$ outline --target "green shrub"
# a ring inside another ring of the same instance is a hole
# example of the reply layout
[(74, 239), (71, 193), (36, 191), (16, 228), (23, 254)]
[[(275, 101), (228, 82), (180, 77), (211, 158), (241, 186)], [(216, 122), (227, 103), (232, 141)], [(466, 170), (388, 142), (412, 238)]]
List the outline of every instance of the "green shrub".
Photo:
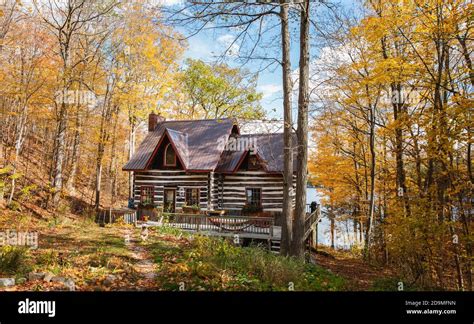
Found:
[(49, 228), (53, 228), (56, 227), (62, 223), (62, 219), (56, 215), (54, 215), (48, 222), (48, 226)]
[(36, 258), (36, 263), (39, 265), (51, 266), (56, 265), (58, 258), (58, 250), (48, 249), (43, 253), (39, 254)]
[(17, 202), (12, 200), (8, 205), (7, 208), (8, 208), (13, 211), (21, 211), (21, 205)]
[(31, 199), (32, 195), (37, 188), (37, 186), (33, 184), (31, 185), (23, 187), (20, 191), (19, 198), (22, 202), (30, 201), (29, 200)]
[[(160, 226), (156, 228), (156, 233), (160, 234), (177, 236), (181, 235), (183, 237), (189, 237), (190, 235), (189, 233), (185, 232), (182, 230), (181, 229), (166, 225), (166, 223), (162, 226)], [(151, 231), (152, 231), (152, 229), (148, 229)]]
[(71, 213), (71, 209), (69, 205), (65, 203), (61, 204), (57, 207), (57, 212), (58, 214), (63, 216), (68, 214)]
[(372, 290), (377, 291), (399, 291), (400, 283), (402, 283), (403, 287), (403, 291), (411, 291), (424, 290), (414, 285), (407, 282), (407, 281), (400, 278), (388, 277), (384, 278), (379, 278), (374, 281), (372, 285)]
[[(171, 266), (175, 269), (183, 269), (183, 272), (176, 275), (190, 275), (193, 279), (195, 288), (204, 288), (210, 290), (243, 290), (258, 291), (265, 290), (286, 291), (290, 289), (299, 290), (343, 290), (346, 284), (343, 279), (321, 268), (311, 264), (305, 264), (303, 261), (274, 254), (264, 248), (258, 247), (238, 247), (231, 244), (229, 240), (196, 236), (192, 242), (192, 246), (183, 253), (182, 257), (175, 260), (179, 263)], [(165, 267), (162, 271), (167, 272), (166, 265), (162, 263)], [(174, 278), (178, 281), (185, 278)]]
[(0, 248), (0, 272), (8, 275), (22, 273), (28, 271), (28, 250), (26, 247), (4, 246)]

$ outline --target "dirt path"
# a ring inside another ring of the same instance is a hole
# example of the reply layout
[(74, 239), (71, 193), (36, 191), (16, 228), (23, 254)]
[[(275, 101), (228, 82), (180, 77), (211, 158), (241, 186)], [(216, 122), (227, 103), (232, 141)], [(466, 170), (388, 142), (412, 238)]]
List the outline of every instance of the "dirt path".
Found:
[(137, 282), (134, 288), (139, 291), (152, 290), (155, 286), (156, 267), (149, 253), (143, 246), (139, 245), (141, 241), (141, 237), (134, 238), (131, 231), (126, 231), (124, 235), (129, 235), (130, 240), (126, 244), (129, 248), (131, 252), (131, 257), (137, 261), (134, 265), (134, 270), (138, 273), (141, 278)]
[(348, 280), (350, 289), (356, 291), (365, 291), (370, 290), (375, 280), (393, 275), (389, 269), (374, 267), (365, 263), (361, 260), (341, 254), (324, 251), (323, 253), (312, 253), (312, 258), (313, 262)]

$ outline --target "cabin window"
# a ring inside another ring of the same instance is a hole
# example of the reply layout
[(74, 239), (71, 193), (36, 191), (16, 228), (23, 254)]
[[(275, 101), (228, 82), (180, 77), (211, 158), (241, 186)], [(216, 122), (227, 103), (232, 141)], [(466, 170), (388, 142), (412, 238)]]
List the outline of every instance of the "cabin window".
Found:
[(141, 187), (140, 202), (141, 204), (148, 205), (153, 204), (153, 200), (154, 196), (153, 186), (143, 186)]
[(255, 155), (250, 155), (248, 161), (248, 170), (257, 170), (259, 168), (257, 156)]
[(246, 200), (247, 206), (257, 207), (261, 207), (261, 188), (247, 188), (246, 191)]
[(170, 143), (169, 142), (165, 148), (164, 157), (164, 165), (167, 166), (176, 166), (176, 155), (174, 150)]
[(187, 206), (195, 206), (193, 205), (199, 206), (200, 200), (200, 192), (198, 188), (187, 188), (186, 190), (185, 201)]

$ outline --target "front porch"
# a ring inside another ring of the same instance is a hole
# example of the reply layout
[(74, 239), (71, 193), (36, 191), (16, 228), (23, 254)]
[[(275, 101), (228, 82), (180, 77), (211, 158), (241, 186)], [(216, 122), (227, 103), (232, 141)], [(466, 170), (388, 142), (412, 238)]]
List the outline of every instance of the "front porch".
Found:
[[(271, 217), (238, 216), (224, 215), (216, 216), (205, 214), (164, 213), (160, 220), (154, 221), (139, 222), (137, 226), (168, 226), (180, 229), (189, 232), (212, 236), (229, 237), (244, 239), (257, 239), (269, 241), (268, 242), (271, 249), (275, 244), (279, 246), (281, 239), (281, 226), (275, 225), (275, 219)], [(320, 207), (319, 204), (313, 212), (306, 212), (304, 227), (304, 240), (310, 239), (310, 244), (316, 241), (317, 224), (321, 219), (321, 212)]]
[(180, 229), (189, 232), (199, 233), (203, 235), (227, 237), (234, 237), (252, 239), (272, 240), (281, 241), (281, 226), (274, 226), (274, 218), (268, 217), (236, 216), (213, 216), (202, 214), (165, 213), (161, 219), (157, 221), (139, 221), (137, 226), (168, 226)]
[[(158, 219), (148, 220), (137, 220), (136, 214), (138, 210), (128, 209), (110, 210), (103, 213), (103, 219), (108, 220), (105, 215), (109, 214), (109, 218), (113, 223), (117, 217), (122, 218), (125, 223), (133, 224), (138, 227), (154, 227), (167, 226), (180, 229), (184, 231), (209, 236), (229, 237), (237, 239), (241, 242), (246, 239), (251, 240), (258, 240), (267, 241), (269, 248), (273, 251), (278, 251), (281, 239), (281, 226), (275, 225), (275, 217), (239, 216), (220, 214), (215, 211), (197, 214), (181, 213), (160, 213)], [(321, 218), (320, 206), (318, 204), (316, 209), (311, 212), (306, 212), (304, 227), (304, 240), (307, 240), (312, 247), (316, 240), (317, 224)]]

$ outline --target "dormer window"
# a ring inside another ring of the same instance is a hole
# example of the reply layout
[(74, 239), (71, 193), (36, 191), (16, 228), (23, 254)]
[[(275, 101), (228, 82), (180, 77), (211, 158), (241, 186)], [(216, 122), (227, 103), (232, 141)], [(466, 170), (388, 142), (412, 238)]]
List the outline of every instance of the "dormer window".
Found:
[(258, 160), (256, 155), (252, 154), (250, 154), (248, 160), (248, 170), (255, 170), (259, 169), (259, 165)]
[(165, 148), (164, 155), (164, 166), (176, 166), (176, 155), (171, 143), (168, 143)]

